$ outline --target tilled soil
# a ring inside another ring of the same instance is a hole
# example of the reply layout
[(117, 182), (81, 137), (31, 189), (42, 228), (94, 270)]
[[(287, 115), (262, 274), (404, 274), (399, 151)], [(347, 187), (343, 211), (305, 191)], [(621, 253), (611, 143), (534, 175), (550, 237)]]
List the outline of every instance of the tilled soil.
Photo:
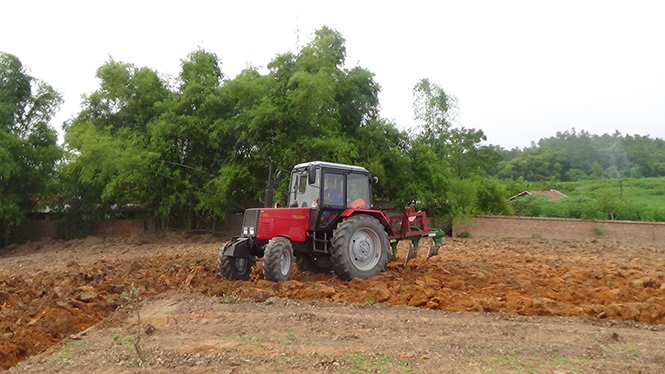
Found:
[[(381, 276), (345, 282), (332, 275), (294, 272), (290, 280), (276, 284), (262, 279), (258, 268), (248, 282), (221, 281), (216, 272), (216, 258), (221, 242), (211, 236), (153, 235), (137, 238), (90, 238), (78, 241), (33, 243), (7, 249), (0, 259), (0, 369), (7, 369), (96, 324), (84, 339), (85, 347), (75, 345), (79, 340), (68, 340), (13, 370), (60, 371), (99, 368), (101, 373), (140, 364), (157, 371), (185, 367), (196, 372), (226, 368), (232, 372), (276, 372), (310, 372), (314, 369), (335, 372), (441, 372), (436, 368), (449, 367), (452, 372), (511, 372), (534, 369), (567, 372), (665, 372), (665, 268), (665, 253), (659, 247), (605, 242), (447, 239), (433, 258), (418, 257), (404, 266), (396, 259)], [(125, 340), (128, 334), (137, 335), (136, 310), (141, 310), (143, 326), (149, 322), (158, 332), (143, 339), (147, 357), (140, 361), (137, 348)], [(91, 358), (95, 352), (109, 354), (108, 365), (62, 357), (63, 350)], [(548, 319), (521, 316), (575, 317)], [(200, 313), (190, 306), (202, 304)], [(306, 313), (294, 320), (292, 314)], [(549, 343), (555, 350), (541, 348)]]

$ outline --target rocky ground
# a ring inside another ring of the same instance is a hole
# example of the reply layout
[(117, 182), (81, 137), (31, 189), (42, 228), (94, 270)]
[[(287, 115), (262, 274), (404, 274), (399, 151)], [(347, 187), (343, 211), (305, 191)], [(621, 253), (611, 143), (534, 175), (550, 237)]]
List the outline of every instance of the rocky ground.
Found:
[(665, 372), (665, 253), (662, 248), (602, 241), (500, 240), (446, 239), (437, 256), (427, 259), (421, 256), (404, 265), (397, 258), (382, 275), (366, 280), (342, 281), (334, 276), (294, 272), (291, 280), (277, 284), (261, 279), (260, 262), (250, 281), (224, 282), (216, 274), (216, 254), (223, 241), (211, 236), (188, 236), (181, 234), (157, 234), (134, 238), (90, 238), (65, 242), (37, 242), (0, 250), (0, 368), (18, 372), (139, 372), (161, 372), (230, 373), (281, 372), (416, 373), (420, 372), (655, 373)]

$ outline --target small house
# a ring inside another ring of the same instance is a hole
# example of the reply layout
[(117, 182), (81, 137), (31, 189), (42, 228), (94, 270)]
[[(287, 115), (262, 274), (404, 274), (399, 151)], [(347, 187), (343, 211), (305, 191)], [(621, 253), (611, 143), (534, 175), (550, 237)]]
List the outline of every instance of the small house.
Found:
[(515, 195), (508, 199), (510, 201), (528, 196), (529, 195), (540, 195), (545, 196), (554, 202), (558, 201), (562, 198), (566, 197), (566, 195), (556, 190), (550, 189), (551, 190), (533, 191), (524, 191), (520, 193)]

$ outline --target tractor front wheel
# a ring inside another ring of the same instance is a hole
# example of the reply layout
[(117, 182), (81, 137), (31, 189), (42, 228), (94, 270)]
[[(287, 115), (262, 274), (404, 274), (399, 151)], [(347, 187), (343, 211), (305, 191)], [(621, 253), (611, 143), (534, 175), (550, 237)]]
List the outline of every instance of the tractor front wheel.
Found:
[(333, 267), (337, 276), (344, 280), (350, 280), (356, 277), (366, 278), (377, 275), (383, 271), (388, 260), (389, 242), (384, 228), (376, 218), (368, 215), (361, 214), (352, 216), (339, 223), (333, 234), (332, 242), (333, 246), (332, 257)]
[(228, 242), (220, 251), (218, 257), (218, 270), (221, 277), (227, 280), (248, 280), (253, 266), (255, 265), (256, 261), (254, 256), (249, 258), (241, 257), (231, 257), (224, 254), (226, 247), (232, 243)]
[(292, 271), (294, 260), (293, 250), (292, 245), (289, 239), (282, 237), (275, 237), (269, 241), (265, 248), (263, 260), (263, 264), (264, 278), (267, 280), (277, 282), (288, 280)]

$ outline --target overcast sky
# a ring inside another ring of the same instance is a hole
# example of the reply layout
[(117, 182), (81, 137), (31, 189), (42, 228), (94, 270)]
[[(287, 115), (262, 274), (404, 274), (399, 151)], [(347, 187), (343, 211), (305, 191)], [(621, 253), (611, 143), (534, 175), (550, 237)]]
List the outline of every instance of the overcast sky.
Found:
[(404, 1), (391, 3), (386, 1), (177, 1), (61, 1), (0, 0), (0, 50), (18, 56), (34, 77), (44, 80), (64, 94), (65, 103), (53, 124), (57, 128), (80, 110), (80, 95), (94, 91), (100, 85), (94, 73), (109, 57), (177, 76), (182, 58), (199, 47), (219, 55), (226, 78), (233, 78), (248, 65), (264, 67), (278, 54), (294, 50), (310, 41), (314, 30), (325, 25), (340, 31), (346, 40), (347, 56), (346, 67), (360, 66), (370, 70), (381, 87), (381, 114), (405, 130), (413, 125), (411, 89), (420, 78), (428, 78), (459, 99), (461, 126), (482, 129), (490, 142), (507, 148), (528, 146), (534, 141), (573, 128), (597, 134), (618, 132), (665, 138), (665, 1)]

